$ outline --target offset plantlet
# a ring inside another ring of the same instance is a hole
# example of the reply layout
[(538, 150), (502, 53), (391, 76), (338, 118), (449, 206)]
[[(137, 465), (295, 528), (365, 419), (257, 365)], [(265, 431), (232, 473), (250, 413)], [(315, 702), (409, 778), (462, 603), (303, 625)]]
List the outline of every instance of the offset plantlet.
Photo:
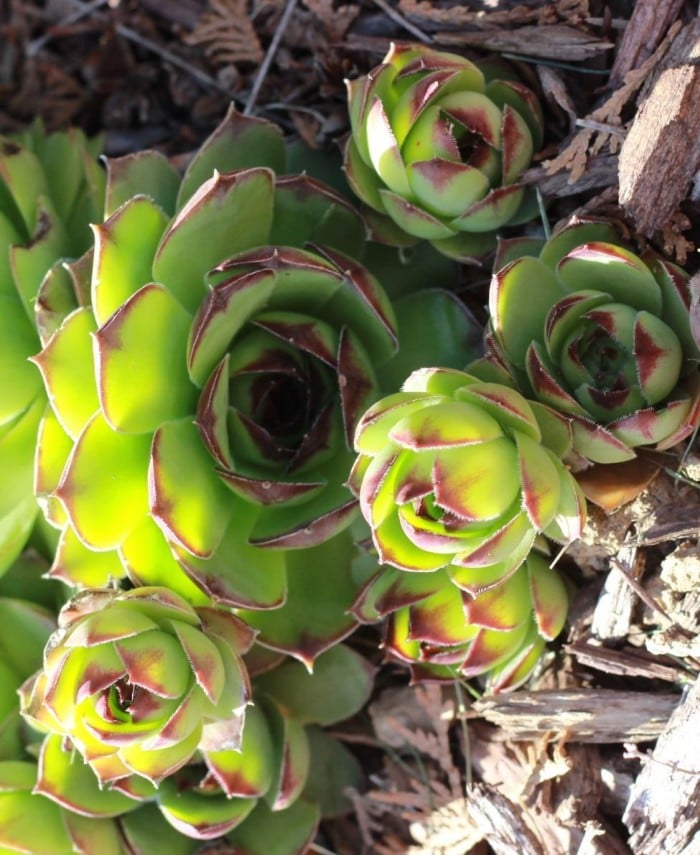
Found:
[[(407, 379), (400, 392), (385, 397), (368, 409), (358, 424), (354, 443), (359, 454), (348, 482), (372, 531), (372, 537), (380, 562), (408, 571), (431, 571), (446, 567), (455, 584), (474, 593), (501, 582), (518, 568), (541, 533), (566, 544), (579, 536), (585, 519), (585, 500), (576, 482), (560, 460), (569, 449), (571, 438), (566, 422), (543, 406), (529, 404), (516, 390), (500, 384), (482, 381), (464, 372), (435, 368), (417, 370)], [(549, 446), (543, 444), (543, 429)]]
[(518, 181), (541, 143), (543, 122), (539, 105), (532, 91), (516, 80), (492, 77), (489, 65), (480, 67), (461, 56), (415, 45), (392, 45), (382, 63), (362, 78), (347, 82), (351, 133), (345, 152), (345, 168), (348, 180), (355, 193), (374, 211), (371, 221), (381, 239), (402, 242), (425, 238), (446, 255), (461, 259), (482, 255), (494, 246), (496, 229), (532, 217), (526, 190)]
[[(326, 541), (350, 523), (356, 506), (343, 484), (352, 462), (352, 432), (361, 412), (377, 395), (373, 366), (390, 357), (397, 346), (391, 307), (376, 279), (352, 257), (364, 245), (364, 224), (352, 208), (329, 189), (308, 177), (276, 178), (273, 168), (283, 169), (283, 141), (274, 126), (231, 112), (194, 159), (183, 179), (154, 151), (108, 163), (107, 220), (95, 228), (94, 262), (88, 284), (92, 304), (63, 314), (37, 360), (54, 410), (44, 421), (37, 461), (37, 488), (62, 534), (52, 573), (74, 584), (99, 585), (128, 573), (136, 584), (167, 584), (195, 602), (206, 602), (207, 595), (244, 608), (272, 608), (285, 597), (284, 547), (307, 547)], [(253, 156), (269, 165), (235, 169)]]
[(53, 277), (70, 277), (70, 267), (64, 268), (61, 262), (81, 255), (90, 244), (89, 223), (102, 218), (105, 176), (97, 161), (100, 140), (88, 141), (77, 128), (65, 133), (46, 134), (38, 122), (23, 135), (0, 137), (0, 374), (2, 381), (0, 400), (0, 575), (8, 568), (27, 542), (38, 510), (33, 491), (33, 464), (39, 423), (48, 403), (39, 373), (27, 360), (38, 351), (43, 330), (35, 315), (35, 303), (40, 302)]
[(614, 463), (633, 459), (639, 446), (669, 447), (691, 434), (699, 419), (698, 349), (690, 331), (688, 276), (681, 268), (650, 253), (640, 258), (624, 246), (613, 226), (600, 222), (574, 222), (543, 245), (539, 256), (520, 254), (517, 240), (505, 250), (517, 259), (496, 270), (491, 283), (490, 300), (492, 355), (508, 369), (522, 391), (566, 415), (571, 420), (575, 452), (596, 463)]
[(229, 746), (235, 741), (230, 732), (240, 733), (250, 695), (248, 675), (241, 657), (253, 643), (254, 632), (227, 609), (195, 608), (166, 588), (137, 588), (125, 593), (103, 590), (84, 591), (66, 604), (59, 615), (59, 628), (47, 643), (42, 670), (24, 684), (21, 693), (21, 711), (27, 721), (39, 730), (69, 738), (103, 784), (136, 775), (155, 785), (188, 763), (201, 743), (222, 720), (230, 725), (225, 735)]

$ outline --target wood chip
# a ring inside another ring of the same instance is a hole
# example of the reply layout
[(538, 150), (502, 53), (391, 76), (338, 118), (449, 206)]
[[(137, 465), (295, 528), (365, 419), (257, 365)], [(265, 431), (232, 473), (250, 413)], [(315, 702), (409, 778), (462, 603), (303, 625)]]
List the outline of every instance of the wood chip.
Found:
[(663, 730), (679, 699), (678, 694), (623, 691), (588, 688), (580, 690), (520, 692), (509, 696), (485, 696), (473, 704), (472, 712), (503, 729), (503, 738), (534, 739), (550, 733), (551, 740), (566, 737), (569, 741), (592, 743), (641, 742), (655, 740)]
[(522, 808), (507, 799), (494, 787), (484, 784), (475, 784), (468, 788), (467, 797), (467, 810), (473, 822), (481, 831), (496, 855), (544, 855), (544, 851), (524, 820)]
[(683, 0), (637, 0), (630, 19), (622, 36), (611, 72), (610, 81), (611, 89), (621, 85), (627, 72), (640, 66), (653, 52), (670, 26), (677, 18), (683, 5)]
[(631, 834), (629, 843), (635, 853), (698, 853), (698, 836), (700, 829), (700, 815), (697, 810), (700, 799), (700, 742), (697, 737), (700, 726), (700, 679), (686, 693), (672, 715), (649, 759), (634, 783), (623, 819)]
[(526, 26), (511, 30), (490, 30), (482, 32), (440, 32), (434, 37), (439, 43), (449, 45), (465, 45), (498, 52), (507, 52), (525, 56), (569, 62), (586, 60), (613, 47), (612, 43), (600, 39), (572, 27), (560, 24), (546, 26)]
[(620, 202), (634, 219), (639, 231), (650, 237), (668, 221), (688, 194), (692, 180), (700, 167), (700, 29), (700, 19), (696, 19), (682, 29), (673, 42), (658, 70), (649, 94), (636, 115), (620, 152), (619, 166)]

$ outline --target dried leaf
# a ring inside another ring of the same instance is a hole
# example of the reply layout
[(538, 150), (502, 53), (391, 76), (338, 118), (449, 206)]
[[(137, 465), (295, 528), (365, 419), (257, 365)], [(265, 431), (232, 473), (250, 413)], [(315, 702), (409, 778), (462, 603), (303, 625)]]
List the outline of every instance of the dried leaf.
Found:
[(210, 57), (213, 63), (219, 66), (234, 65), (241, 62), (260, 63), (264, 55), (263, 50), (248, 12), (248, 0), (209, 0), (209, 6), (197, 23), (194, 29), (184, 40), (186, 44), (202, 46), (206, 55)]

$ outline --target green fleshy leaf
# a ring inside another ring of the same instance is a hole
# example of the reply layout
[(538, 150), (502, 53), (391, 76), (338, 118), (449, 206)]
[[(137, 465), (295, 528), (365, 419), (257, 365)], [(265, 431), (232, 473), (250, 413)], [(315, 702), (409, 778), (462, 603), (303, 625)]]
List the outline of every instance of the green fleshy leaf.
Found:
[[(115, 430), (131, 433), (154, 431), (162, 422), (182, 417), (195, 410), (196, 390), (189, 381), (186, 362), (186, 347), (190, 318), (180, 305), (162, 286), (151, 284), (143, 287), (124, 303), (95, 334), (96, 369), (101, 406), (106, 419)], [(138, 382), (134, 382), (135, 369), (138, 373)]]
[(69, 524), (62, 531), (50, 573), (51, 577), (61, 580), (72, 586), (89, 588), (108, 587), (124, 576), (124, 569), (116, 552), (112, 550), (97, 552), (87, 547), (78, 537)]
[(265, 714), (258, 706), (252, 706), (246, 713), (240, 750), (203, 750), (206, 764), (229, 799), (255, 799), (265, 795), (272, 783), (275, 770), (275, 756), (272, 739)]
[(411, 641), (418, 641), (445, 647), (462, 644), (472, 636), (473, 632), (466, 621), (463, 602), (464, 596), (458, 588), (452, 585), (447, 585), (428, 597), (410, 606), (410, 619), (407, 638)]
[(10, 263), (17, 289), (30, 319), (34, 318), (34, 303), (42, 281), (47, 272), (57, 260), (69, 254), (69, 248), (65, 228), (53, 210), (48, 199), (41, 199), (37, 231), (29, 243), (22, 245), (15, 245), (10, 248)]
[[(167, 287), (188, 311), (195, 312), (206, 293), (206, 273), (237, 252), (267, 243), (273, 215), (274, 174), (263, 167), (222, 175), (218, 173), (201, 185), (169, 225), (158, 247), (153, 264), (153, 278)], [(192, 247), (197, 247), (197, 252), (192, 252)]]
[(480, 594), (472, 600), (465, 602), (465, 611), (470, 622), (483, 628), (503, 632), (507, 632), (521, 626), (530, 618), (532, 611), (528, 573), (524, 564), (502, 584)]
[(405, 232), (415, 237), (433, 241), (449, 238), (455, 235), (458, 230), (443, 222), (436, 216), (410, 201), (403, 196), (385, 189), (379, 189), (379, 194), (383, 208), (391, 219)]
[(157, 787), (160, 782), (183, 766), (193, 755), (196, 750), (201, 734), (201, 728), (197, 728), (191, 734), (180, 741), (169, 747), (157, 750), (145, 750), (140, 743), (136, 742), (125, 745), (120, 748), (120, 756), (124, 763), (135, 773), (143, 777)]
[(536, 441), (540, 440), (539, 428), (530, 404), (522, 395), (513, 389), (498, 383), (478, 382), (457, 390), (454, 395), (458, 400), (477, 404), (484, 412), (489, 414), (510, 434), (521, 433)]
[(372, 689), (374, 670), (369, 663), (345, 645), (339, 645), (324, 652), (316, 659), (311, 673), (299, 662), (287, 661), (271, 672), (259, 676), (256, 681), (256, 690), (272, 695), (293, 717), (306, 724), (330, 725), (356, 714), (368, 699)]
[(49, 734), (44, 739), (41, 750), (37, 783), (34, 792), (50, 798), (69, 811), (92, 817), (113, 817), (121, 815), (138, 807), (138, 802), (119, 791), (100, 787), (96, 777), (77, 752), (63, 749), (63, 737), (56, 734)]
[(319, 807), (300, 798), (294, 804), (282, 811), (272, 811), (261, 801), (245, 822), (227, 835), (227, 840), (235, 847), (234, 851), (247, 855), (304, 855), (314, 837), (320, 816)]
[(311, 761), (308, 778), (301, 797), (319, 805), (322, 817), (326, 818), (346, 814), (352, 810), (352, 803), (346, 794), (350, 789), (356, 792), (362, 790), (365, 777), (362, 768), (354, 755), (337, 740), (333, 738), (319, 728), (309, 727), (307, 731), (311, 752)]
[[(31, 406), (12, 422), (4, 426), (0, 439), (0, 517), (10, 514), (21, 504), (28, 510), (26, 502), (32, 495), (33, 471), (32, 446), (35, 445), (39, 424), (45, 405), (39, 397)], [(9, 527), (13, 531), (15, 521)]]
[(431, 571), (441, 569), (449, 563), (449, 556), (424, 550), (412, 542), (403, 530), (397, 514), (390, 514), (373, 532), (373, 541), (381, 563), (385, 563), (401, 569), (417, 571)]
[(34, 493), (47, 521), (53, 526), (62, 527), (68, 522), (65, 510), (60, 502), (53, 494), (59, 483), (68, 458), (73, 447), (73, 442), (63, 428), (51, 407), (47, 406), (37, 432), (35, 458), (34, 485)]
[(49, 611), (42, 607), (24, 600), (14, 600), (0, 596), (0, 660), (6, 662), (20, 679), (25, 679), (41, 666), (43, 649), (50, 635), (56, 627), (53, 616)]
[(326, 186), (304, 175), (278, 179), (275, 187), (273, 223), (268, 243), (302, 247), (310, 242), (316, 245), (333, 247), (356, 258), (360, 257), (365, 241), (365, 225), (361, 217), (342, 197), (336, 195)]
[[(33, 795), (30, 790), (31, 785), (24, 792), (11, 792), (0, 790), (0, 813), (3, 817), (3, 822), (0, 826), (0, 853), (31, 853), (31, 855), (73, 855), (74, 849), (63, 822), (62, 812), (58, 805), (43, 797)], [(27, 768), (35, 769), (33, 764), (26, 763)]]
[(366, 454), (374, 454), (384, 451), (388, 442), (388, 433), (395, 424), (406, 417), (425, 408), (440, 404), (445, 401), (444, 396), (427, 394), (422, 392), (404, 391), (388, 395), (370, 407), (363, 416), (358, 424), (355, 434), (355, 449), (359, 452)]
[(556, 570), (548, 566), (546, 561), (533, 553), (527, 560), (527, 568), (535, 619), (539, 633), (548, 640), (553, 640), (563, 629), (566, 619), (569, 603), (565, 585)]
[(494, 275), (489, 292), (489, 303), (491, 319), (494, 331), (508, 358), (520, 369), (525, 369), (525, 355), (531, 342), (542, 339), (546, 314), (554, 303), (567, 294), (550, 268), (537, 259), (525, 256), (519, 259)]
[(80, 847), (81, 855), (123, 855), (123, 840), (115, 822), (106, 819), (85, 817), (69, 811), (64, 811), (63, 816), (65, 827), (75, 847)]
[(39, 200), (49, 195), (49, 186), (41, 162), (30, 148), (19, 145), (6, 137), (0, 137), (0, 199), (2, 210), (10, 215), (16, 228), (24, 232), (26, 241), (34, 233), (37, 222)]
[[(555, 268), (562, 259), (566, 255), (576, 247), (591, 242), (598, 242), (619, 243), (620, 235), (612, 223), (603, 221), (582, 221), (565, 227), (554, 235), (547, 241), (540, 254), (540, 260), (550, 268)], [(585, 287), (591, 287), (591, 282)]]
[(180, 176), (176, 169), (163, 154), (155, 150), (143, 150), (107, 160), (107, 182), (104, 218), (109, 218), (123, 205), (138, 194), (146, 196), (171, 217), (175, 213), (177, 195), (180, 185)]
[(28, 540), (37, 516), (38, 508), (36, 501), (30, 494), (26, 499), (17, 504), (0, 518), (0, 577), (4, 574), (21, 553)]
[(79, 307), (79, 294), (76, 288), (75, 267), (63, 262), (58, 262), (51, 267), (43, 279), (37, 295), (35, 306), (35, 319), (42, 346), (45, 346), (69, 314)]
[(167, 823), (154, 805), (148, 805), (120, 819), (121, 830), (130, 849), (135, 855), (149, 855), (158, 851), (166, 852), (170, 855), (191, 855), (201, 846), (201, 842), (187, 838), (173, 828)]
[(221, 173), (258, 167), (267, 167), (278, 174), (284, 173), (286, 159), (283, 138), (277, 126), (263, 119), (242, 115), (232, 104), (222, 122), (202, 145), (189, 165), (182, 182), (177, 201), (177, 210), (181, 209), (190, 199), (200, 185), (211, 177), (215, 170)]
[(136, 436), (114, 433), (99, 411), (87, 424), (77, 442), (56, 493), (64, 505), (78, 536), (87, 545), (97, 550), (114, 548), (120, 545), (148, 512), (147, 474), (150, 449), (150, 436)]
[(236, 505), (229, 492), (214, 472), (211, 459), (203, 445), (197, 429), (190, 419), (168, 422), (161, 426), (154, 436), (149, 468), (149, 489), (152, 515), (168, 539), (194, 555), (203, 558), (211, 556), (221, 542)]
[(595, 242), (590, 242), (582, 246), (575, 247), (558, 264), (557, 273), (567, 289), (572, 292), (591, 287), (610, 294), (614, 301), (648, 311), (653, 315), (660, 316), (662, 308), (662, 298), (659, 286), (647, 265), (633, 253), (617, 245)]
[(42, 373), (50, 402), (63, 428), (74, 441), (84, 428), (86, 423), (99, 407), (92, 360), (92, 347), (90, 335), (96, 328), (90, 308), (78, 308), (68, 316), (40, 354), (33, 359)]
[[(8, 248), (13, 245), (23, 241), (23, 233), (11, 221), (8, 217), (8, 211), (2, 204), (3, 185), (0, 180), (0, 246)], [(0, 297), (16, 299), (20, 296), (17, 292), (10, 264), (9, 252), (0, 252)]]
[(178, 787), (177, 781), (171, 776), (163, 781), (158, 789), (158, 805), (167, 822), (182, 835), (200, 840), (217, 837), (230, 831), (242, 822), (250, 813), (257, 803), (255, 799), (236, 798), (230, 799), (221, 794)]
[(450, 225), (453, 230), (482, 233), (498, 229), (515, 217), (524, 199), (524, 191), (521, 185), (510, 185), (492, 190), (485, 198), (473, 204), (465, 213), (451, 221)]
[(427, 365), (438, 365), (445, 368), (461, 369), (482, 352), (482, 327), (464, 304), (448, 291), (428, 289), (404, 296), (395, 302), (399, 339), (399, 350), (396, 356), (377, 368), (377, 373), (381, 388), (388, 394), (398, 388), (402, 381), (413, 371)]
[[(351, 534), (347, 530), (323, 544), (303, 550), (292, 550), (287, 553), (288, 594), (283, 609), (262, 612), (242, 611), (239, 615), (253, 627), (260, 630), (259, 642), (273, 649), (288, 653), (298, 659), (310, 670), (316, 657), (350, 633), (356, 624), (355, 618), (347, 613), (357, 593), (357, 586), (352, 577), (353, 544)], [(327, 568), (333, 566), (333, 574), (328, 573)]]
[(98, 325), (104, 324), (114, 312), (140, 288), (153, 280), (152, 267), (153, 258), (167, 222), (165, 214), (153, 201), (144, 196), (137, 196), (131, 199), (102, 224), (94, 226), (95, 244), (91, 302)]
[(275, 608), (283, 604), (286, 596), (286, 559), (284, 551), (269, 550), (251, 546), (248, 541), (250, 530), (260, 510), (254, 505), (231, 498), (234, 505), (230, 522), (217, 549), (207, 558), (201, 559), (176, 546), (174, 550), (179, 563), (187, 574), (216, 601), (225, 605), (242, 608), (261, 609)]
[(173, 553), (162, 532), (152, 519), (148, 517), (135, 527), (119, 548), (119, 558), (133, 584), (137, 586), (159, 586), (166, 587), (183, 597), (194, 606), (208, 605), (211, 599), (187, 576), (178, 562), (174, 558)]
[(561, 481), (566, 472), (563, 468), (557, 467), (547, 451), (525, 434), (514, 432), (518, 450), (523, 506), (533, 526), (540, 531), (544, 530), (553, 519), (558, 508), (561, 494)]
[(28, 361), (28, 357), (36, 353), (38, 346), (36, 331), (29, 322), (21, 305), (15, 297), (0, 297), (0, 364), (3, 376), (3, 386), (0, 398), (0, 426), (14, 418), (27, 408), (34, 399), (42, 393), (41, 377), (35, 366)]
[[(435, 488), (435, 498), (438, 505), (466, 519), (493, 520), (506, 513), (520, 492), (520, 481), (517, 455), (512, 442), (503, 437), (475, 445), (441, 450), (436, 459), (434, 470)], [(497, 491), (492, 488), (494, 484), (500, 485)]]

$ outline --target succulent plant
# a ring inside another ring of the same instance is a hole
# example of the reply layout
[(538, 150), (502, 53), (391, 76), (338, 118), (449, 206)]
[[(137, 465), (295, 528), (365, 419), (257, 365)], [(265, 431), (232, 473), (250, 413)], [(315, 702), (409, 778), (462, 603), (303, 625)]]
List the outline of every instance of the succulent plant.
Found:
[[(353, 651), (340, 645), (319, 657), (312, 675), (299, 663), (285, 661), (258, 676), (253, 688), (255, 702), (246, 713), (244, 724), (239, 717), (207, 726), (195, 757), (154, 786), (134, 774), (98, 785), (97, 779), (59, 734), (49, 733), (42, 743), (34, 792), (57, 803), (65, 811), (95, 820), (120, 817), (123, 821), (142, 805), (153, 802), (170, 826), (190, 839), (211, 840), (230, 833), (231, 842), (253, 840), (244, 850), (252, 855), (269, 855), (263, 844), (265, 835), (276, 837), (284, 855), (302, 853), (313, 836), (321, 813), (328, 813), (346, 785), (358, 786), (360, 776), (357, 761), (314, 725), (330, 725), (355, 713), (369, 697), (374, 671)], [(332, 785), (319, 764), (319, 755), (328, 757), (329, 746), (335, 762)], [(271, 663), (259, 654), (252, 657), (269, 669)], [(311, 757), (312, 743), (317, 757)]]
[[(37, 358), (53, 409), (43, 422), (37, 458), (37, 491), (51, 521), (63, 530), (52, 573), (74, 584), (103, 585), (127, 572), (135, 584), (167, 584), (194, 601), (205, 603), (209, 594), (236, 607), (270, 608), (284, 601), (284, 549), (322, 543), (350, 523), (356, 504), (343, 485), (352, 461), (352, 432), (359, 414), (377, 394), (373, 366), (390, 357), (396, 347), (391, 306), (375, 278), (352, 257), (364, 245), (365, 225), (350, 205), (308, 176), (277, 178), (270, 165), (236, 169), (251, 157), (280, 169), (283, 152), (280, 133), (267, 123), (231, 112), (195, 157), (183, 178), (159, 155), (147, 151), (108, 163), (107, 220), (95, 228), (94, 263), (86, 281), (57, 283), (52, 302), (40, 306), (41, 317), (49, 317), (54, 330)], [(75, 307), (65, 289), (76, 287), (91, 294), (91, 304)]]
[[(700, 401), (697, 365), (700, 352), (690, 333), (688, 275), (677, 266), (650, 253), (640, 257), (624, 246), (614, 226), (601, 222), (576, 221), (545, 243), (538, 256), (529, 250), (495, 271), (489, 291), (493, 354), (508, 368), (522, 391), (566, 415), (572, 421), (574, 450), (587, 461), (613, 463), (633, 459), (638, 446), (667, 448), (689, 435), (699, 421)], [(505, 248), (506, 256), (520, 255), (517, 241)]]
[[(518, 392), (502, 384), (482, 381), (465, 372), (431, 367), (413, 372), (399, 391), (378, 401), (365, 412), (356, 429), (355, 446), (359, 453), (348, 483), (359, 499), (361, 511), (370, 527), (379, 562), (407, 571), (433, 571), (444, 567), (456, 586), (473, 594), (497, 584), (512, 574), (525, 559), (540, 533), (567, 544), (578, 536), (585, 520), (585, 500), (576, 482), (560, 460), (570, 447), (571, 438), (567, 423), (545, 407), (529, 403)], [(420, 585), (421, 573), (410, 574)]]
[(456, 586), (445, 569), (420, 574), (414, 584), (415, 576), (389, 567), (382, 568), (362, 593), (355, 606), (356, 616), (368, 623), (387, 617), (383, 646), (389, 658), (408, 665), (414, 680), (446, 680), (480, 678), (486, 690), (493, 693), (512, 690), (528, 679), (541, 658), (546, 642), (554, 639), (563, 628), (568, 610), (568, 596), (562, 579), (541, 555), (533, 550), (515, 572), (502, 583), (481, 592), (465, 591)]
[(419, 45), (392, 45), (383, 62), (366, 76), (347, 82), (351, 130), (345, 154), (345, 171), (352, 189), (375, 213), (371, 220), (379, 236), (387, 240), (428, 239), (442, 252), (457, 259), (478, 256), (492, 248), (497, 228), (530, 218), (525, 189), (518, 181), (542, 139), (542, 115), (535, 95), (518, 80), (493, 77), (487, 65), (482, 68), (463, 57)]
[(33, 464), (39, 421), (46, 407), (46, 397), (39, 373), (27, 360), (38, 351), (39, 340), (34, 309), (45, 276), (55, 265), (84, 253), (90, 242), (89, 222), (101, 218), (105, 183), (103, 172), (96, 159), (100, 140), (88, 141), (79, 130), (48, 135), (38, 123), (22, 135), (0, 137), (0, 373), (4, 381), (0, 401), (0, 573), (4, 572), (19, 554), (29, 537), (38, 509), (33, 493)]
[(242, 656), (252, 644), (254, 632), (227, 609), (208, 607), (194, 608), (167, 588), (143, 587), (120, 593), (110, 590), (87, 590), (77, 595), (64, 606), (59, 615), (59, 625), (45, 648), (43, 668), (23, 684), (21, 692), (21, 709), (25, 719), (37, 729), (69, 738), (101, 782), (112, 782), (135, 774), (156, 785), (190, 761), (201, 742), (223, 721), (227, 723), (226, 745), (236, 745), (251, 692)]

